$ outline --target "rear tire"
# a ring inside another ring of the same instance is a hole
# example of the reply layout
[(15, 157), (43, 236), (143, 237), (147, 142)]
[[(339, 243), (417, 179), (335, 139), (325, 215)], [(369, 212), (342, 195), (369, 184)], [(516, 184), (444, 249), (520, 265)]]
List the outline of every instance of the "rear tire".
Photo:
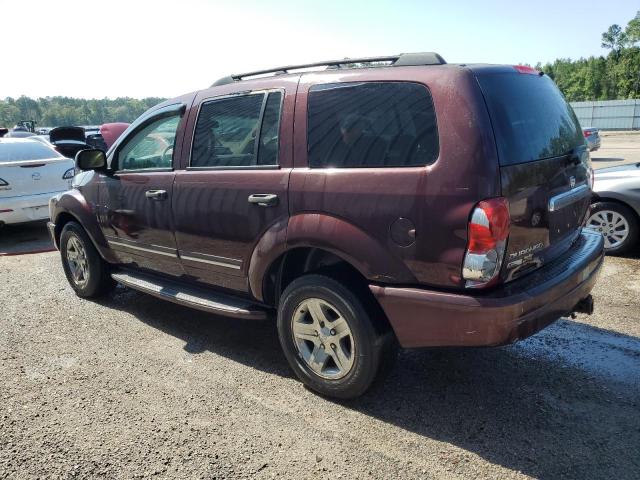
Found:
[(360, 396), (369, 388), (377, 376), (382, 362), (392, 361), (391, 357), (396, 350), (392, 347), (393, 337), (390, 332), (378, 333), (363, 302), (355, 294), (340, 283), (324, 275), (310, 274), (295, 279), (284, 291), (280, 300), (277, 323), (280, 342), (287, 360), (297, 377), (309, 388), (322, 395), (339, 399), (348, 399)]
[(587, 221), (587, 227), (592, 230), (603, 235), (605, 239), (605, 250), (607, 254), (620, 255), (625, 254), (638, 246), (640, 226), (636, 214), (627, 206), (619, 203), (606, 201), (592, 204), (590, 217)]
[(60, 250), (63, 267), (67, 280), (78, 296), (85, 298), (97, 297), (107, 293), (115, 288), (116, 282), (111, 278), (109, 265), (101, 257), (85, 231), (78, 223), (72, 221), (65, 224), (60, 237)]

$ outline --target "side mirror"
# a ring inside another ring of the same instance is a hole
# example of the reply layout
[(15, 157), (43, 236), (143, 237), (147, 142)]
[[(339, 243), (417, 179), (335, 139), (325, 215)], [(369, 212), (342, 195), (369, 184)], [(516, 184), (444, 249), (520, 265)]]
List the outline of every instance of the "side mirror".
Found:
[(75, 158), (76, 168), (80, 170), (99, 170), (106, 169), (107, 165), (107, 161), (105, 153), (101, 150), (97, 149), (87, 149), (77, 152)]

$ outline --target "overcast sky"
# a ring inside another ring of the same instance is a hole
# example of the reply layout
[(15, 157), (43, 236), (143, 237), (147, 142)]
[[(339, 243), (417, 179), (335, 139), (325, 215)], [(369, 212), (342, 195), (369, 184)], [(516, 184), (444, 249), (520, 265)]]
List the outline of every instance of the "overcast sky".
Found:
[(515, 0), (384, 1), (285, 0), (281, 1), (139, 0), (78, 1), (74, 0), (0, 0), (0, 97), (27, 95), (33, 97), (61, 95), (86, 98), (172, 96), (206, 87), (218, 78), (233, 73), (288, 64), (347, 57), (385, 55), (403, 52), (437, 51), (449, 62), (530, 63), (550, 61), (559, 57), (577, 57), (601, 54), (600, 35), (613, 22), (624, 26), (640, 8), (638, 0), (589, 1), (585, 0), (538, 0), (523, 2)]

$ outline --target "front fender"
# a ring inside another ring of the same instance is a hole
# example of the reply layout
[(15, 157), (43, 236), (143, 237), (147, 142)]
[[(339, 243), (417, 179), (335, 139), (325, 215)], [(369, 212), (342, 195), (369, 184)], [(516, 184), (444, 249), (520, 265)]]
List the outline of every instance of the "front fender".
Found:
[(63, 220), (64, 216), (68, 215), (74, 218), (85, 230), (103, 259), (108, 262), (114, 263), (117, 261), (104, 236), (100, 228), (97, 216), (92, 205), (78, 189), (74, 189), (63, 193), (51, 199), (50, 204), (50, 212), (51, 220), (56, 226), (56, 236), (61, 234), (60, 224)]

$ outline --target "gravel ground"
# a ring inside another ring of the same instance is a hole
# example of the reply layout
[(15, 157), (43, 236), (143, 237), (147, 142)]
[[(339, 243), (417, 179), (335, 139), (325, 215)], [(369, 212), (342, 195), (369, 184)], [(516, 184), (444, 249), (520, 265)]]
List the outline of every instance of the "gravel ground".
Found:
[(396, 478), (573, 478), (640, 479), (640, 259), (608, 258), (595, 292), (596, 315), (562, 320), (519, 345), (495, 349), (404, 351), (387, 379), (362, 398), (345, 404), (325, 400), (306, 390), (293, 378), (280, 351), (273, 323), (225, 319), (194, 311), (122, 288), (99, 302), (81, 300), (68, 288), (56, 252), (0, 258), (0, 299), (0, 478)]
[(52, 251), (56, 250), (50, 238), (45, 221), (24, 224), (12, 225), (5, 225), (0, 228), (0, 256), (9, 255), (15, 255), (34, 252)]

